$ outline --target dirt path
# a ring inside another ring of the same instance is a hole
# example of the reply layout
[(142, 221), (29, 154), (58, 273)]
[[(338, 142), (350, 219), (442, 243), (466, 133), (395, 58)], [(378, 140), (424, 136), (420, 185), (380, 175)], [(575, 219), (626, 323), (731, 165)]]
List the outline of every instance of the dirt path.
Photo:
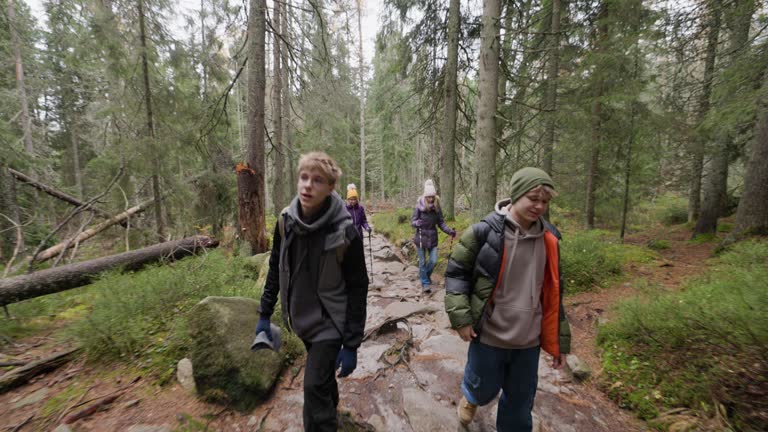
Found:
[(646, 246), (650, 240), (666, 240), (670, 248), (659, 250), (660, 259), (654, 260), (648, 263), (631, 263), (626, 271), (628, 275), (625, 282), (618, 283), (605, 289), (582, 293), (566, 298), (565, 303), (572, 331), (574, 353), (586, 362), (599, 378), (601, 370), (600, 358), (596, 342), (598, 321), (611, 321), (617, 303), (624, 299), (643, 294), (647, 287), (660, 287), (665, 290), (677, 290), (687, 278), (699, 274), (704, 270), (716, 244), (715, 242), (699, 243), (690, 242), (690, 231), (681, 226), (659, 228), (630, 235), (626, 239), (626, 243), (639, 246)]
[[(371, 333), (359, 350), (358, 367), (350, 377), (340, 380), (341, 410), (357, 423), (378, 431), (448, 431), (461, 430), (456, 419), (455, 405), (460, 397), (459, 387), (466, 358), (467, 345), (450, 328), (443, 306), (444, 291), (441, 283), (431, 297), (421, 298), (416, 267), (404, 264), (394, 255), (392, 246), (383, 237), (373, 236), (373, 282), (369, 294), (367, 331)], [(250, 413), (239, 413), (201, 402), (175, 384), (163, 387), (141, 381), (135, 384), (106, 411), (99, 412), (72, 425), (72, 431), (108, 431), (155, 432), (176, 430), (257, 431), (302, 431), (302, 391), (303, 361), (299, 361), (285, 371), (269, 400)], [(20, 430), (53, 430), (63, 416), (60, 411), (80, 401), (111, 393), (128, 385), (137, 375), (123, 367), (110, 374), (103, 372), (110, 366), (92, 367), (76, 362), (16, 390), (0, 396), (0, 425), (11, 429), (33, 416)], [(534, 411), (536, 428), (538, 432), (617, 431), (640, 431), (646, 428), (591, 386), (574, 383), (567, 374), (550, 368), (548, 355), (540, 358), (539, 385)], [(495, 403), (481, 409), (468, 431), (495, 431)], [(589, 333), (578, 331), (576, 345)], [(592, 298), (589, 307), (601, 304), (597, 298)], [(66, 394), (73, 388), (81, 389), (79, 393)], [(571, 319), (582, 319), (578, 311)], [(388, 325), (380, 324), (401, 317)], [(55, 398), (65, 398), (57, 404)], [(587, 328), (580, 323), (577, 328)]]

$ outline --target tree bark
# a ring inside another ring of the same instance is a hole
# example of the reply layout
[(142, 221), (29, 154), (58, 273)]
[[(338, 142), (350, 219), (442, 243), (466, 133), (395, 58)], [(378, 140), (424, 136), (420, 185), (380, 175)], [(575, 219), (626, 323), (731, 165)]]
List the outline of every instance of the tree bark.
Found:
[(15, 4), (15, 0), (7, 0), (7, 9), (8, 19), (11, 37), (11, 41), (15, 64), (16, 82), (21, 111), (19, 117), (20, 125), (22, 130), (25, 152), (31, 155), (34, 149), (31, 131), (31, 121), (25, 85), (25, 80), (23, 62), (21, 52), (21, 42), (16, 27), (19, 22), (16, 17)]
[(545, 91), (546, 129), (543, 144), (543, 167), (546, 172), (553, 176), (553, 154), (556, 136), (557, 116), (557, 95), (560, 55), (560, 30), (561, 0), (552, 0), (551, 11), (550, 40), (547, 67), (547, 77)]
[(151, 91), (148, 64), (148, 53), (144, 7), (144, 0), (138, 0), (138, 7), (140, 34), (141, 54), (141, 59), (143, 76), (144, 96), (146, 114), (147, 132), (149, 143), (149, 151), (153, 172), (151, 177), (153, 194), (155, 220), (158, 239), (162, 242), (165, 238), (164, 231), (164, 225), (162, 215), (162, 199), (159, 180), (160, 164), (160, 158), (155, 139), (155, 133)]
[(276, 218), (285, 206), (284, 189), (284, 185), (285, 181), (284, 176), (284, 156), (282, 114), (282, 93), (283, 87), (282, 83), (281, 60), (281, 43), (280, 39), (282, 31), (281, 28), (281, 2), (276, 0), (273, 4), (273, 59), (272, 111), (272, 118), (274, 138), (273, 142), (274, 146), (274, 153), (273, 168), (274, 172), (273, 181), (273, 213)]
[(359, 71), (360, 111), (360, 147), (361, 151), (360, 192), (359, 200), (363, 201), (366, 196), (366, 152), (365, 129), (365, 92), (364, 69), (364, 58), (362, 34), (362, 19), (363, 9), (362, 4), (363, 0), (357, 0), (358, 22), (358, 36), (359, 42), (358, 49), (359, 65), (358, 63)]
[(78, 139), (76, 131), (77, 131), (77, 125), (71, 123), (69, 132), (70, 136), (70, 140), (73, 165), (73, 171), (75, 183), (75, 188), (78, 194), (81, 199), (85, 196), (82, 181), (82, 174), (80, 164), (80, 152)]
[[(746, 235), (768, 235), (768, 169), (765, 169), (765, 165), (768, 160), (768, 97), (764, 95), (758, 107), (758, 119), (755, 125), (754, 136), (751, 146), (745, 177), (744, 190), (738, 204), (736, 215), (736, 226), (730, 237), (736, 238)], [(768, 76), (766, 76), (763, 85), (768, 87)]]
[[(735, 152), (733, 140), (736, 133), (730, 128), (723, 126), (716, 135), (716, 146), (712, 155), (709, 173), (706, 179), (706, 185), (699, 217), (693, 232), (694, 237), (701, 234), (711, 234), (717, 231), (718, 218), (723, 215), (727, 198), (727, 185), (729, 166)], [(733, 68), (737, 64), (740, 57), (744, 52), (749, 39), (749, 32), (755, 3), (751, 0), (742, 0), (734, 3), (733, 9), (730, 13), (731, 28), (729, 45), (725, 59), (727, 69)]]
[(111, 269), (120, 268), (126, 271), (136, 270), (147, 264), (167, 259), (175, 260), (198, 252), (207, 248), (214, 248), (218, 246), (218, 240), (205, 236), (192, 236), (180, 240), (162, 243), (128, 252), (43, 270), (28, 274), (4, 279), (0, 279), (0, 305), (5, 305), (86, 285), (92, 282), (100, 273)]
[[(9, 168), (8, 170), (13, 178), (21, 182), (29, 185), (47, 194), (63, 201), (76, 207), (84, 205), (84, 202), (72, 196), (40, 182), (35, 180), (28, 176), (16, 170)], [(103, 210), (91, 206), (89, 210), (102, 217), (108, 219), (112, 218), (113, 215)], [(127, 226), (125, 222), (119, 224), (124, 227)]]
[[(498, 90), (499, 110), (502, 114), (503, 121), (497, 122), (497, 137), (501, 147), (506, 148), (506, 140), (504, 136), (504, 131), (507, 127), (507, 122), (509, 118), (506, 115), (508, 110), (507, 97), (508, 78), (505, 70), (505, 65), (514, 64), (515, 53), (512, 50), (512, 33), (514, 13), (517, 9), (512, 5), (508, 3), (505, 8), (502, 4), (503, 24), (504, 34), (501, 39), (500, 52), (500, 68)], [(507, 71), (509, 66), (506, 67)]]
[(598, 16), (598, 25), (595, 45), (595, 49), (598, 58), (593, 77), (594, 83), (591, 116), (592, 141), (588, 169), (585, 206), (585, 226), (589, 229), (593, 229), (595, 225), (596, 192), (599, 172), (599, 160), (603, 137), (602, 126), (602, 98), (605, 86), (603, 61), (600, 57), (603, 53), (605, 42), (608, 37), (608, 5), (603, 2)]
[[(722, 4), (722, 0), (710, 0), (708, 11), (710, 17), (705, 24), (708, 28), (707, 37), (707, 46), (704, 63), (703, 82), (696, 115), (696, 124), (700, 126), (709, 111), (711, 94), (720, 28)], [(701, 205), (701, 192), (705, 142), (703, 136), (696, 136), (692, 144), (691, 157), (689, 197), (688, 210), (688, 222), (698, 219)]]
[(497, 183), (496, 166), (496, 118), (498, 91), (499, 52), (499, 21), (501, 10), (500, 0), (485, 0), (483, 4), (478, 91), (476, 137), (476, 167), (474, 175), (475, 202), (472, 209), (472, 218), (478, 220), (485, 214), (492, 209), (496, 200)]
[(238, 219), (242, 237), (250, 244), (252, 254), (262, 253), (268, 250), (265, 216), (266, 205), (265, 190), (265, 139), (264, 134), (265, 116), (265, 46), (266, 0), (250, 0), (250, 13), (248, 27), (249, 59), (248, 82), (248, 150), (246, 164), (239, 164), (237, 168), (238, 200)]
[(9, 223), (4, 217), (0, 217), (0, 240), (2, 240), (2, 245), (0, 245), (0, 253), (3, 257), (7, 254), (11, 254), (14, 249), (22, 250), (24, 246), (23, 237), (19, 238), (15, 232), (14, 225), (21, 226), (21, 214), (17, 203), (15, 183), (10, 170), (0, 159), (0, 208), (0, 212), (6, 215), (13, 223)]
[(131, 208), (89, 229), (82, 232), (73, 238), (60, 243), (49, 248), (41, 252), (34, 258), (36, 263), (43, 262), (56, 256), (63, 251), (87, 240), (99, 233), (112, 226), (125, 221), (132, 216), (142, 212), (152, 204), (153, 200), (149, 200), (137, 206)]
[(441, 193), (442, 197), (441, 204), (445, 219), (450, 221), (455, 219), (455, 191), (456, 127), (457, 105), (457, 80), (458, 58), (458, 43), (460, 28), (460, 0), (450, 0), (448, 16), (448, 35), (447, 58), (445, 69), (444, 88), (444, 119), (442, 132), (443, 158), (441, 164), (442, 168)]
[(282, 75), (281, 82), (283, 87), (281, 109), (282, 107), (282, 125), (283, 131), (282, 136), (285, 153), (284, 159), (285, 163), (285, 170), (288, 180), (288, 187), (284, 194), (284, 206), (297, 194), (297, 188), (293, 150), (290, 122), (291, 116), (291, 95), (290, 66), (290, 57), (289, 48), (291, 32), (290, 22), (288, 16), (291, 9), (291, 0), (285, 0), (286, 7), (281, 15), (282, 20), (281, 25), (281, 30), (283, 38), (282, 61), (281, 71)]
[(9, 371), (0, 378), (0, 394), (4, 393), (22, 385), (39, 375), (55, 369), (71, 361), (81, 349), (80, 347), (74, 347), (27, 364), (19, 368)]
[[(631, 103), (630, 123), (629, 128), (629, 135), (627, 145), (627, 151), (625, 159), (624, 174), (624, 185), (623, 202), (621, 218), (620, 239), (623, 243), (625, 237), (630, 199), (630, 190), (631, 174), (632, 158), (635, 135), (635, 127), (637, 112), (637, 102), (633, 100)], [(632, 75), (633, 82), (637, 80), (639, 72), (639, 40), (636, 39), (634, 49), (633, 76)]]
[[(527, 36), (522, 36), (520, 44), (527, 47), (532, 41), (532, 48), (523, 50), (520, 61), (517, 73), (518, 79), (514, 82), (515, 91), (515, 95), (511, 102), (510, 108), (508, 112), (508, 117), (511, 122), (514, 132), (512, 135), (512, 142), (514, 149), (514, 159), (512, 169), (513, 172), (524, 165), (523, 156), (523, 144), (526, 127), (525, 115), (526, 111), (523, 105), (527, 97), (532, 81), (530, 77), (529, 70), (531, 66), (537, 59), (539, 55), (540, 45), (540, 39), (532, 39)], [(519, 19), (520, 23), (528, 23), (530, 19), (532, 3), (531, 0), (527, 0), (521, 3)], [(512, 28), (511, 17), (510, 23), (505, 25), (506, 28)]]

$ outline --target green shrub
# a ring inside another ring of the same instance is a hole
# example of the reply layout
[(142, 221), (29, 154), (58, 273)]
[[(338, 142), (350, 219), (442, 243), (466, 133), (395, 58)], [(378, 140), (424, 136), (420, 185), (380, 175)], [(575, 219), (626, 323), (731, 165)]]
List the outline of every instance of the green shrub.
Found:
[(74, 324), (70, 331), (82, 344), (91, 358), (113, 360), (136, 360), (140, 367), (161, 373), (161, 377), (172, 372), (176, 361), (183, 357), (187, 348), (183, 315), (193, 306), (207, 296), (240, 296), (259, 299), (263, 288), (255, 283), (258, 276), (247, 257), (227, 257), (220, 251), (213, 251), (200, 257), (189, 257), (177, 262), (149, 267), (137, 272), (125, 274), (108, 273), (90, 287), (87, 303), (91, 305), (91, 312), (86, 318)]
[(652, 200), (644, 200), (638, 203), (629, 214), (630, 225), (649, 226), (659, 223), (668, 226), (681, 224), (687, 222), (687, 199), (673, 194), (663, 194)]
[[(0, 313), (0, 337), (0, 346), (16, 339), (38, 333), (42, 331), (55, 330), (63, 324), (82, 317), (88, 312), (87, 307), (83, 302), (83, 297), (89, 287), (84, 287), (39, 297), (7, 305), (11, 319), (7, 318), (4, 314)], [(58, 337), (66, 336), (56, 331), (53, 336)]]
[(733, 224), (723, 222), (719, 222), (717, 226), (717, 231), (721, 233), (727, 233), (731, 232), (733, 228)]
[(371, 217), (371, 222), (376, 232), (382, 234), (389, 240), (397, 245), (398, 241), (402, 244), (402, 240), (409, 239), (413, 237), (414, 228), (411, 228), (410, 221), (413, 210), (412, 208), (400, 208), (395, 210), (385, 211), (378, 212)]
[(687, 222), (688, 218), (688, 213), (687, 208), (678, 206), (674, 207), (665, 208), (661, 213), (660, 220), (662, 224), (668, 226), (682, 224)]
[(690, 243), (695, 244), (700, 244), (712, 242), (717, 240), (717, 238), (716, 234), (710, 233), (705, 233), (703, 234), (699, 234), (690, 240)]
[(666, 240), (651, 239), (647, 243), (647, 247), (653, 250), (662, 250), (669, 249), (670, 247), (670, 242)]
[(768, 353), (768, 313), (768, 242), (745, 242), (736, 245), (720, 257), (715, 267), (700, 277), (686, 284), (683, 291), (656, 296), (645, 302), (635, 298), (622, 303), (613, 322), (600, 328), (598, 342), (604, 350), (604, 369), (609, 382), (606, 386), (609, 395), (626, 407), (636, 410), (641, 417), (650, 418), (667, 409), (679, 407), (701, 410), (715, 398), (725, 406), (734, 425), (747, 430), (765, 430), (768, 425), (764, 416), (768, 402), (753, 395), (768, 392), (768, 365), (755, 359), (764, 359)]
[(591, 231), (581, 231), (565, 234), (561, 246), (562, 273), (567, 293), (588, 291), (597, 286), (602, 286), (611, 278), (621, 273), (622, 257), (620, 253), (622, 246), (611, 245), (602, 238), (607, 234), (597, 230)]

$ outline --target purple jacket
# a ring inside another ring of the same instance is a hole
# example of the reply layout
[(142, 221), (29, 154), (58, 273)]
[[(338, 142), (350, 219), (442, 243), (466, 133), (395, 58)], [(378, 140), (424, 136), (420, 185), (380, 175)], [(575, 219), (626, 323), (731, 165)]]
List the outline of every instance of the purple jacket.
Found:
[[(414, 210), (411, 220), (411, 226), (417, 229), (414, 238), (414, 242), (417, 248), (425, 248), (430, 249), (438, 246), (438, 240), (437, 225), (442, 231), (451, 236), (455, 235), (455, 231), (449, 228), (445, 223), (442, 212), (439, 205), (433, 205), (428, 208), (423, 196), (421, 196)], [(437, 204), (437, 197), (435, 202)]]
[(346, 204), (346, 209), (352, 218), (353, 223), (358, 230), (363, 239), (362, 232), (364, 228), (368, 232), (370, 229), (367, 220), (364, 207), (359, 204), (354, 205), (356, 206), (351, 206), (348, 204)]

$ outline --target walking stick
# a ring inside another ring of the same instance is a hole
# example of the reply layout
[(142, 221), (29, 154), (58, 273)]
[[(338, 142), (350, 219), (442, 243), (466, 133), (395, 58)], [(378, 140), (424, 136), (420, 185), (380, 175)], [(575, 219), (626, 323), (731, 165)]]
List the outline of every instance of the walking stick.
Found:
[(371, 233), (372, 232), (368, 231), (369, 243), (369, 252), (371, 259), (370, 258), (371, 266), (371, 281), (369, 282), (373, 283), (373, 260), (374, 258), (372, 254), (371, 237)]

